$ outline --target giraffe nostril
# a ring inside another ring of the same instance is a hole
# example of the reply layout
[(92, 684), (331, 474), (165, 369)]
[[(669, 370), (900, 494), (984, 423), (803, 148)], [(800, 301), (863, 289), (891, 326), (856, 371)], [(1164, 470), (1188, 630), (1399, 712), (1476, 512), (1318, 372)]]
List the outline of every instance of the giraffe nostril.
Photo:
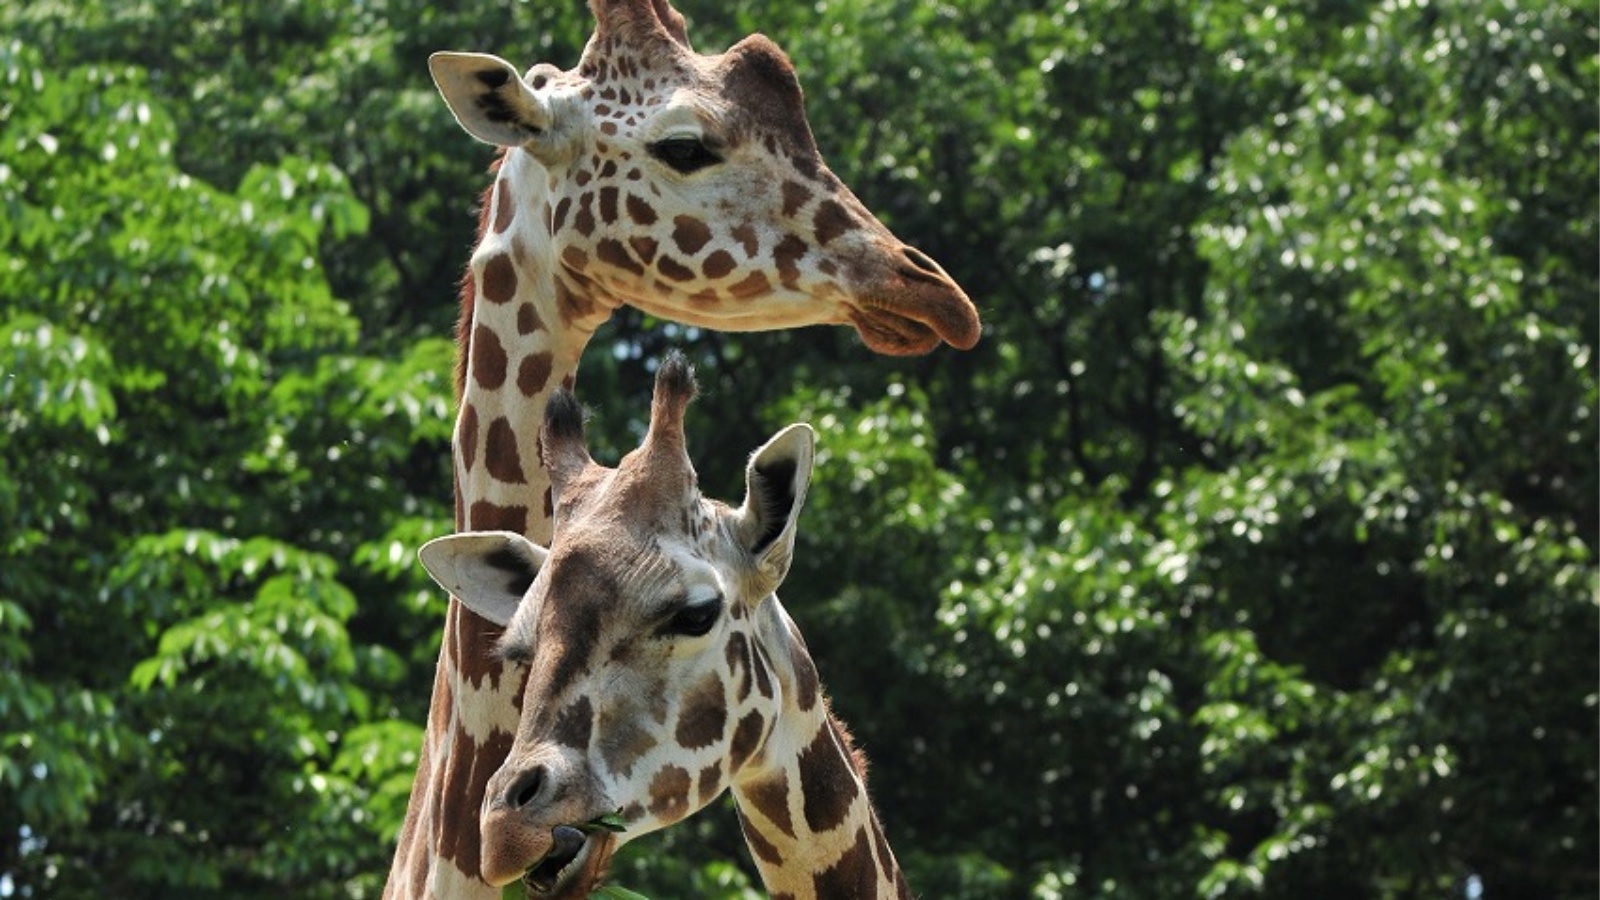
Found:
[(942, 280), (947, 277), (941, 268), (929, 257), (914, 247), (906, 246), (902, 248), (902, 255), (916, 271), (915, 273), (909, 272), (904, 274), (930, 276)]
[(506, 801), (510, 808), (517, 810), (525, 808), (535, 800), (541, 789), (545, 779), (544, 767), (537, 767), (519, 776), (506, 793)]

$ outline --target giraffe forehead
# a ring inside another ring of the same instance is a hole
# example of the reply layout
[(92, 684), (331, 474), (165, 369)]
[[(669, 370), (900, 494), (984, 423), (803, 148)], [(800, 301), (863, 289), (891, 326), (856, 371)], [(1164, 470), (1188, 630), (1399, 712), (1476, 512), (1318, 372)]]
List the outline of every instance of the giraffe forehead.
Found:
[(722, 595), (722, 581), (715, 567), (705, 559), (696, 542), (681, 534), (649, 534), (609, 524), (605, 527), (569, 533), (553, 548), (545, 567), (540, 627), (563, 631), (578, 618), (577, 611), (596, 616), (596, 638), (615, 629), (631, 631), (643, 620), (650, 620), (680, 606), (711, 601)]

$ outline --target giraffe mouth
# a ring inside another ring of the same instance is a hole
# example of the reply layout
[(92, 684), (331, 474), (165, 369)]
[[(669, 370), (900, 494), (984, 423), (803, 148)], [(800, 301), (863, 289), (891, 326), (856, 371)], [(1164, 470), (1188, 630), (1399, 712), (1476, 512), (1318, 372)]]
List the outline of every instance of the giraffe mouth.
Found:
[(588, 897), (605, 876), (615, 845), (615, 835), (602, 831), (585, 831), (571, 825), (559, 825), (552, 830), (552, 846), (543, 858), (533, 864), (522, 877), (531, 896), (547, 900), (576, 900)]
[(898, 252), (901, 262), (871, 289), (865, 291), (848, 309), (847, 315), (870, 350), (887, 355), (919, 355), (931, 351), (942, 342), (959, 349), (971, 349), (982, 334), (977, 308), (956, 283), (927, 256), (909, 246), (902, 246)]
[(849, 311), (851, 321), (866, 346), (877, 353), (894, 356), (909, 356), (926, 354), (936, 348), (942, 340), (939, 334), (923, 323), (892, 313), (876, 310), (853, 310)]

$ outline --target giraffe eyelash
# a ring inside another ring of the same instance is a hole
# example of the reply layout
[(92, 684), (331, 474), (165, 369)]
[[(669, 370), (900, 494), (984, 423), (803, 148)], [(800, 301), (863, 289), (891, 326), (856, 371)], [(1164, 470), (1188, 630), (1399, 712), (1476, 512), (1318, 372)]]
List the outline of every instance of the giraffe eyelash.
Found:
[(709, 147), (702, 137), (691, 135), (675, 135), (646, 145), (651, 156), (681, 174), (689, 174), (722, 162), (722, 157)]
[(696, 602), (686, 602), (677, 606), (663, 625), (658, 629), (658, 633), (665, 637), (698, 637), (707, 634), (721, 618), (725, 605), (724, 599), (719, 593), (710, 599)]

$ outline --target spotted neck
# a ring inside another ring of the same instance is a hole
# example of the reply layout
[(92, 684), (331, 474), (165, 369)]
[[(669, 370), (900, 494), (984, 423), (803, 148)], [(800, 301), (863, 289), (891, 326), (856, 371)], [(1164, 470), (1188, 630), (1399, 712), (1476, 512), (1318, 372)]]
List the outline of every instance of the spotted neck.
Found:
[(865, 766), (842, 722), (833, 716), (820, 688), (814, 666), (800, 636), (774, 596), (763, 605), (778, 639), (764, 642), (784, 689), (784, 706), (759, 752), (739, 769), (732, 784), (744, 836), (772, 900), (832, 900), (836, 898), (910, 898), (910, 892), (869, 799), (865, 781)]
[[(613, 309), (558, 266), (549, 244), (548, 175), (519, 150), (503, 156), (495, 183), (484, 196), (477, 243), (463, 288), (458, 383), (460, 402), (453, 442), (457, 530), (509, 530), (545, 545), (551, 540), (550, 480), (537, 452), (537, 434), (550, 393), (561, 384), (572, 386), (583, 348)], [(384, 898), (449, 898), (453, 900), (499, 900), (502, 892), (481, 880), (479, 818), (486, 782), (504, 761), (518, 723), (523, 670), (500, 665), (492, 650), (501, 629), (450, 599), (419, 766)]]

